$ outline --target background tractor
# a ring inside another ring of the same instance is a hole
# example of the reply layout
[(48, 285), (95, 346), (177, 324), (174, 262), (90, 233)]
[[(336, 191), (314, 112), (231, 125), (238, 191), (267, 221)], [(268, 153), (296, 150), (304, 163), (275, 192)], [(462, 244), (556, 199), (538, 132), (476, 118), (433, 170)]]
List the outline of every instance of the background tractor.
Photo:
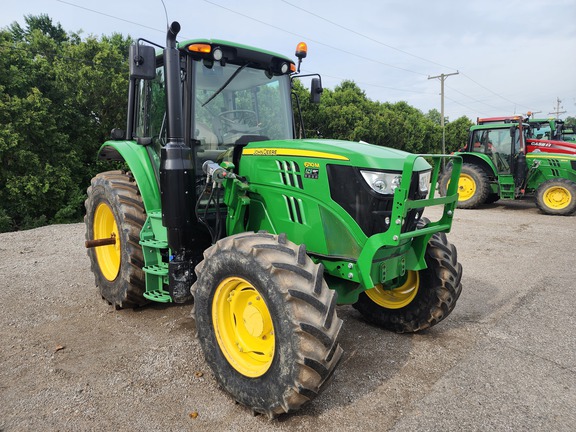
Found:
[(527, 118), (526, 120), (531, 127), (532, 132), (531, 137), (532, 139), (543, 140), (560, 141), (572, 143), (576, 142), (576, 138), (574, 128), (569, 125), (565, 124), (563, 120), (558, 119), (551, 117), (553, 118)]
[(539, 150), (548, 153), (560, 153), (576, 155), (576, 142), (573, 129), (565, 125), (563, 121), (555, 118), (543, 119), (537, 119), (527, 118), (526, 121), (530, 127), (529, 138), (526, 140), (528, 153)]
[[(431, 156), (434, 168), (421, 156), (363, 143), (296, 137), (296, 130), (303, 130), (292, 111), (291, 83), (306, 53), (304, 43), (297, 48), (298, 65), (280, 54), (220, 40), (193, 40), (177, 43), (178, 22), (169, 27), (165, 48), (157, 53), (151, 45), (138, 43), (130, 48), (130, 79), (127, 130), (113, 130), (113, 138), (102, 145), (98, 157), (127, 164), (128, 170), (104, 172), (92, 179), (86, 202), (86, 245), (100, 295), (117, 308), (138, 307), (150, 301), (184, 303), (193, 300), (197, 333), (205, 356), (219, 383), (239, 402), (270, 417), (296, 410), (324, 389), (343, 354), (337, 338), (343, 321), (337, 317), (336, 304), (352, 304), (369, 321), (396, 332), (413, 332), (431, 327), (450, 315), (461, 291), (461, 269), (454, 246), (447, 241), (457, 197), (457, 180), (447, 190), (447, 197), (435, 197), (429, 185), (437, 183), (442, 157), (452, 161), (454, 179), (459, 178), (460, 156)], [(444, 206), (441, 218), (432, 222), (422, 217), (425, 207)], [(317, 101), (322, 90), (319, 75), (312, 79), (311, 100)]]
[[(526, 120), (519, 116), (478, 119), (477, 125), (471, 126), (467, 146), (455, 154), (464, 158), (458, 185), (459, 193), (458, 207), (469, 209), (494, 202), (500, 199), (519, 199), (529, 196), (535, 196), (537, 206), (546, 214), (559, 215), (570, 215), (576, 211), (576, 148), (573, 143), (557, 141), (532, 139), (533, 130)], [(441, 195), (445, 195), (452, 175), (449, 163), (439, 183)]]

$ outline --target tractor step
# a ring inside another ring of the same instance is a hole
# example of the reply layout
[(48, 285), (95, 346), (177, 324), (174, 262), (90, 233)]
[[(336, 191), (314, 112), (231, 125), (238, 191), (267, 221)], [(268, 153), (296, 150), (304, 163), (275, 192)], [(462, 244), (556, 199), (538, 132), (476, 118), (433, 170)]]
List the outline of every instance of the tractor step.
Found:
[(153, 248), (162, 249), (168, 248), (168, 243), (165, 241), (153, 239), (149, 239), (147, 240), (140, 240), (140, 245), (144, 247), (149, 247)]
[(148, 291), (143, 294), (144, 297), (149, 300), (156, 302), (164, 303), (168, 303), (172, 302), (172, 299), (170, 295), (167, 291), (161, 290), (156, 290), (154, 291)]
[(166, 228), (162, 226), (162, 216), (160, 211), (150, 211), (140, 234), (140, 246), (141, 244), (145, 264), (142, 269), (146, 276), (146, 290), (143, 295), (146, 299), (157, 302), (164, 303), (168, 303), (173, 301), (168, 291), (164, 289), (168, 284), (168, 263), (164, 261), (168, 259), (169, 254)]
[(500, 195), (500, 199), (515, 199), (515, 184), (514, 179), (512, 175), (500, 175), (499, 179)]
[(142, 269), (145, 273), (159, 276), (163, 276), (168, 275), (168, 264), (163, 262), (161, 262), (161, 263), (148, 266), (144, 266)]
[(147, 299), (155, 302), (168, 303), (174, 301), (168, 291), (164, 290), (165, 283), (164, 282), (168, 277), (168, 264), (163, 262), (159, 262), (161, 263), (144, 266), (142, 269), (146, 276), (146, 290), (142, 295)]

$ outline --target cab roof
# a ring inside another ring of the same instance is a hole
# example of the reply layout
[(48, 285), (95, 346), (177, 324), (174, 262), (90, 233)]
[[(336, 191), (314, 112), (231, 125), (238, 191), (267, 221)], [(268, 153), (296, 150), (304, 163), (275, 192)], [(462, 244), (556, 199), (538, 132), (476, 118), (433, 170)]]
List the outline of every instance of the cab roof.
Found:
[[(205, 59), (211, 59), (213, 51), (218, 48), (222, 51), (223, 57), (223, 61), (239, 65), (250, 63), (252, 67), (263, 69), (267, 69), (271, 66), (275, 68), (282, 63), (286, 63), (289, 65), (294, 65), (294, 61), (288, 57), (274, 52), (225, 40), (215, 39), (193, 39), (178, 43), (178, 48), (191, 54), (193, 58), (198, 60)], [(196, 51), (194, 47), (199, 47), (205, 44), (207, 51)]]

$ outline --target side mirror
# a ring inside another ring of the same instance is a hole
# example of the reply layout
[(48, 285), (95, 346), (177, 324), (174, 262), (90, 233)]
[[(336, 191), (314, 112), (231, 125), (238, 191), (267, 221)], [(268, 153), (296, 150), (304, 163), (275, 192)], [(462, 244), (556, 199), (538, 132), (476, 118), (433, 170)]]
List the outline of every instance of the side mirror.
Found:
[(156, 74), (155, 53), (155, 49), (151, 46), (138, 44), (130, 45), (129, 52), (130, 78), (133, 79), (138, 79), (151, 80), (155, 78)]
[(510, 129), (510, 136), (513, 138), (515, 135), (516, 128), (515, 126), (511, 126)]
[(311, 81), (311, 89), (310, 102), (316, 104), (320, 102), (321, 95), (323, 91), (322, 85), (320, 79), (318, 78), (313, 78)]
[(117, 141), (126, 139), (126, 134), (124, 130), (117, 128), (113, 128), (111, 131), (111, 136), (110, 134), (111, 139)]

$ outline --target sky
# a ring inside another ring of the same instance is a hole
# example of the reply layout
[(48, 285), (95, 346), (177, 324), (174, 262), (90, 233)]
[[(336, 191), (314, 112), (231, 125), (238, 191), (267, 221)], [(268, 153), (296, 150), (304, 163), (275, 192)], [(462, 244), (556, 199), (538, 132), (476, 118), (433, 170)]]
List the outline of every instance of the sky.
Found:
[[(372, 101), (391, 102), (405, 101), (425, 113), (432, 109), (441, 110), (441, 79), (436, 77), (444, 74), (444, 112), (450, 121), (464, 115), (471, 118), (533, 113), (535, 117), (567, 116), (576, 117), (576, 1), (572, 0), (433, 0), (164, 0), (168, 20), (181, 23), (180, 40), (199, 38), (223, 39), (254, 46), (293, 57), (297, 43), (304, 40), (308, 46), (308, 55), (302, 65), (302, 73), (321, 73), (323, 86), (332, 89), (346, 79), (354, 81)], [(67, 31), (97, 36), (119, 33), (164, 44), (167, 19), (162, 0), (27, 0), (13, 1), (3, 0), (0, 29), (16, 21), (23, 25), (25, 15), (47, 14)]]

